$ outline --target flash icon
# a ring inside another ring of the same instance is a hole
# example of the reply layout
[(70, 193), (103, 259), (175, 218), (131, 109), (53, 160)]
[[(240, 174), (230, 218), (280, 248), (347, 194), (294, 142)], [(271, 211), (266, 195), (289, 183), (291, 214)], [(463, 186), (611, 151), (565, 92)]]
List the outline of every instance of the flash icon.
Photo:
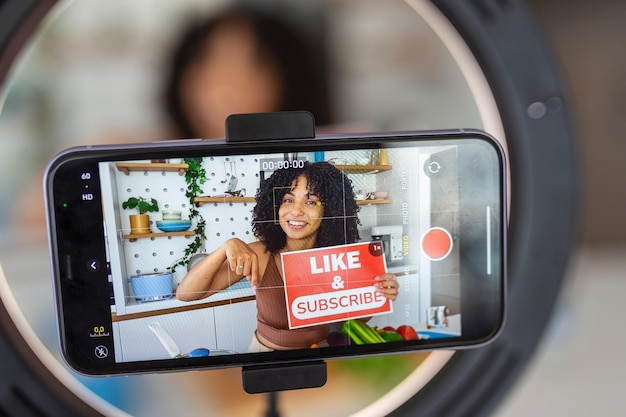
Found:
[(95, 347), (95, 356), (98, 358), (103, 359), (107, 357), (108, 357), (108, 350), (105, 346), (101, 345)]

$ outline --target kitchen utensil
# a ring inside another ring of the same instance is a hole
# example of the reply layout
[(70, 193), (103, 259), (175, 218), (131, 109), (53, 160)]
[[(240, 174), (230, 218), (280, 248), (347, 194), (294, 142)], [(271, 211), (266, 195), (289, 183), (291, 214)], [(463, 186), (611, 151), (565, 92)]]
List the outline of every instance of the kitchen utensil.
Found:
[(201, 244), (198, 253), (195, 254), (191, 256), (187, 265), (187, 271), (189, 271), (199, 262), (207, 256), (205, 244), (205, 239), (204, 235), (201, 235)]
[(169, 334), (162, 326), (159, 322), (153, 322), (149, 324), (149, 328), (157, 337), (170, 356), (173, 358), (179, 358), (184, 357), (181, 352), (179, 347)]
[(182, 358), (192, 358), (205, 357), (211, 355), (215, 356), (219, 355), (236, 354), (234, 351), (222, 349), (209, 350), (208, 348), (197, 348), (185, 354), (181, 353), (180, 347), (177, 344), (160, 322), (156, 321), (149, 324), (149, 329), (155, 334), (170, 356), (170, 357), (175, 359)]
[(157, 337), (170, 356), (170, 357), (174, 358), (199, 357), (205, 357), (210, 355), (210, 350), (206, 348), (197, 348), (186, 354), (182, 354), (180, 348), (170, 335), (160, 323), (161, 322), (153, 322), (149, 324), (149, 328)]
[(189, 261), (187, 265), (187, 269), (189, 272), (192, 268), (206, 257), (209, 255), (205, 253), (197, 253), (190, 257)]
[[(233, 191), (237, 188), (238, 180), (236, 170), (236, 166), (234, 161), (224, 161), (224, 174), (225, 176), (221, 183), (224, 184), (228, 183), (227, 187), (227, 191)], [(228, 162), (229, 166), (229, 171), (228, 173), (226, 166)]]
[(197, 348), (188, 353), (188, 357), (192, 358), (197, 357), (205, 357), (210, 355), (210, 350), (206, 348)]
[(146, 302), (163, 300), (171, 298), (173, 294), (173, 277), (171, 273), (164, 272), (162, 273), (150, 273), (131, 276), (129, 280), (135, 297), (135, 300), (140, 303)]
[(404, 260), (403, 233), (403, 227), (400, 225), (389, 225), (385, 226), (375, 226), (371, 228), (371, 233), (372, 239), (382, 241), (383, 245), (383, 250), (386, 260), (387, 266), (393, 266), (402, 265)]
[(230, 191), (226, 191), (226, 195), (227, 194), (232, 197), (244, 197), (245, 195), (246, 190), (247, 189), (243, 188), (239, 190)]
[(238, 181), (236, 169), (236, 164), (233, 160), (230, 163), (230, 178), (228, 182), (228, 185), (227, 192), (231, 192), (235, 191), (236, 187), (237, 187)]

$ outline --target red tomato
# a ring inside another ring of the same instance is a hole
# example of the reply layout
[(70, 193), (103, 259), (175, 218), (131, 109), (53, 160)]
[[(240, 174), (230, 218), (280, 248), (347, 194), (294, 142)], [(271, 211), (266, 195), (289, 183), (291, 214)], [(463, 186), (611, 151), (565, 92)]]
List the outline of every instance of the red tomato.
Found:
[(405, 340), (416, 340), (420, 338), (414, 328), (408, 325), (400, 325), (396, 330), (396, 332), (400, 334), (403, 338)]
[(396, 332), (396, 329), (391, 326), (386, 326), (381, 330), (385, 331), (390, 332)]

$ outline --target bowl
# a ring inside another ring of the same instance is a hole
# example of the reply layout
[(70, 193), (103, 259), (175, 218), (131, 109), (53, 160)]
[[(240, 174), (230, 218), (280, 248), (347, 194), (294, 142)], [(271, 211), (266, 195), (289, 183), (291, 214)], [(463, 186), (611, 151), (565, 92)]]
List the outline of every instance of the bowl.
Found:
[(191, 226), (191, 220), (165, 220), (163, 221), (156, 221), (156, 225), (158, 229), (164, 232), (177, 232), (184, 231), (188, 230)]
[(384, 191), (376, 191), (372, 192), (372, 196), (373, 195), (375, 199), (384, 199), (388, 197), (389, 193), (390, 192)]
[(177, 210), (163, 210), (162, 213), (162, 217), (164, 221), (175, 220), (181, 220), (182, 216), (181, 211)]

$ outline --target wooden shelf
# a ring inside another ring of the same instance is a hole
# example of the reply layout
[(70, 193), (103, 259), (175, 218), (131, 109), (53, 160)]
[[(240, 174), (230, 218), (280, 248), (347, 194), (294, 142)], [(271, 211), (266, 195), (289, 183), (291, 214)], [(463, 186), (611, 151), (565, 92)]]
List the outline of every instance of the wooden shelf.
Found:
[[(197, 197), (194, 201), (199, 207), (206, 203), (255, 203), (255, 197)], [(391, 204), (393, 200), (389, 199), (370, 199), (368, 200), (357, 200), (357, 205), (372, 205)]]
[(357, 200), (357, 205), (374, 205), (389, 204), (393, 203), (391, 199), (370, 199), (368, 200)]
[(126, 234), (122, 236), (131, 242), (135, 242), (139, 239), (150, 238), (155, 238), (168, 237), (179, 236), (190, 237), (196, 234), (194, 231), (186, 230), (188, 231), (172, 232), (151, 233), (145, 234)]
[(255, 203), (255, 197), (225, 197), (197, 197), (193, 200), (199, 207), (206, 203), (223, 203), (221, 204), (230, 203), (250, 203), (248, 202)]
[(160, 308), (156, 308), (164, 301), (154, 302), (150, 304), (156, 309), (119, 315), (115, 313), (112, 313), (112, 322), (118, 322), (168, 314), (181, 313), (179, 312), (191, 311), (200, 309), (213, 308), (225, 305), (229, 305), (242, 302), (253, 301), (256, 299), (256, 295), (247, 295), (215, 301), (193, 304), (184, 304), (172, 307)]
[(336, 168), (343, 171), (348, 174), (375, 174), (381, 172), (388, 171), (392, 169), (392, 165), (335, 165)]
[(181, 164), (159, 163), (129, 163), (119, 162), (115, 164), (118, 170), (122, 172), (126, 175), (130, 175), (130, 171), (138, 171), (142, 172), (149, 171), (165, 172), (172, 171), (178, 171), (179, 175), (183, 175), (188, 168), (188, 164)]

